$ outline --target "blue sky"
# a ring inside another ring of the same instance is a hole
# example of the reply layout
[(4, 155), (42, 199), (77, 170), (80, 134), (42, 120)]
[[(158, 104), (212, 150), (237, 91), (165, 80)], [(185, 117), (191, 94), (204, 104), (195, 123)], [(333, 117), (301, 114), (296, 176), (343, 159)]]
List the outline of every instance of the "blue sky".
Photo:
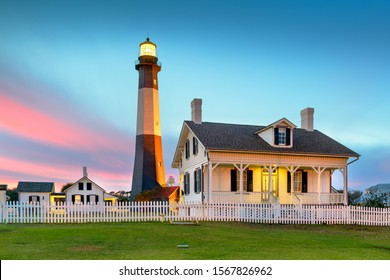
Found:
[(390, 3), (386, 1), (143, 1), (12, 1), (0, 0), (0, 183), (7, 183), (13, 188), (18, 181), (36, 180), (56, 182), (57, 188), (66, 182), (79, 180), (83, 166), (88, 166), (90, 177), (107, 190), (130, 189), (133, 168), (138, 80), (138, 73), (134, 68), (134, 61), (138, 58), (139, 44), (148, 36), (157, 46), (157, 52), (163, 68), (159, 75), (160, 108), (165, 166), (167, 175), (178, 175), (170, 166), (183, 120), (190, 119), (190, 102), (194, 97), (203, 99), (203, 121), (267, 125), (285, 116), (299, 127), (301, 108), (315, 107), (315, 127), (363, 156), (349, 168), (350, 187), (362, 188), (377, 184), (390, 182), (390, 130), (387, 125), (390, 118)]

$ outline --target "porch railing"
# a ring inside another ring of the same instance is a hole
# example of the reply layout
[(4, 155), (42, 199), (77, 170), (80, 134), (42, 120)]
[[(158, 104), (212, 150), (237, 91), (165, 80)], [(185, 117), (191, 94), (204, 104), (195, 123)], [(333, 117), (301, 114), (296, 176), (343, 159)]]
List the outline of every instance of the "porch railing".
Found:
[[(270, 204), (278, 203), (278, 199), (272, 193), (266, 192), (243, 192), (242, 194), (239, 192), (211, 192), (211, 201), (214, 203), (263, 203), (272, 203)], [(297, 205), (304, 204), (302, 205), (335, 204), (344, 204), (344, 194), (342, 193), (292, 193), (292, 204)], [(205, 193), (205, 197), (208, 197), (207, 193)]]
[[(265, 204), (269, 203), (273, 204), (278, 202), (277, 198), (271, 193), (267, 192), (241, 192), (243, 193), (237, 192), (212, 192), (211, 194), (212, 198), (211, 199), (213, 203), (225, 203), (223, 202), (232, 203), (258, 203)], [(205, 193), (205, 197), (209, 197), (207, 193)]]
[(343, 204), (344, 202), (344, 194), (342, 193), (319, 193), (321, 194), (315, 193), (294, 193), (293, 195), (299, 199), (292, 203), (295, 204)]

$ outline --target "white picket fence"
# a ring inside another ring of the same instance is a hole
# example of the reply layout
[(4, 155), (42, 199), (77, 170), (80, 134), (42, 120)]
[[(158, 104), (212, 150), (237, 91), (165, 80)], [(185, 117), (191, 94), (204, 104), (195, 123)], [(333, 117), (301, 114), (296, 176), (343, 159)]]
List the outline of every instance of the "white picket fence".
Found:
[(179, 221), (233, 221), (253, 223), (308, 224), (350, 224), (380, 226), (390, 226), (390, 208), (377, 208), (350, 206), (341, 206), (331, 205), (327, 206), (315, 205), (299, 205), (261, 204), (216, 203), (212, 204), (192, 203), (170, 204), (166, 202), (145, 202), (119, 203), (115, 205), (108, 205), (102, 204), (92, 205), (42, 204), (32, 204), (13, 202), (9, 202), (0, 206), (0, 223), (87, 223), (110, 222)]

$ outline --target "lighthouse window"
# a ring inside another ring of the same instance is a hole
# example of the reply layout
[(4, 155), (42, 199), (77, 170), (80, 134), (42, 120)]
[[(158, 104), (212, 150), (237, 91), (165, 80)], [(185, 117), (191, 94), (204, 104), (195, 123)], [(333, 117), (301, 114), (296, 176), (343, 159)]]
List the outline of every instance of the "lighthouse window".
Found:
[(142, 44), (140, 50), (140, 56), (146, 55), (149, 56), (156, 56), (156, 47), (154, 45), (150, 44), (145, 43), (147, 44)]

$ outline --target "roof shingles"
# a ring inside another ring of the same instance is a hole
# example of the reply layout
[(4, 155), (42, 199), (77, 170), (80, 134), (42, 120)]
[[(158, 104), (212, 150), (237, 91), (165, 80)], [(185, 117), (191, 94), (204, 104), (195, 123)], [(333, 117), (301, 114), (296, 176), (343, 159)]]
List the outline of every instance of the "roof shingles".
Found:
[(54, 192), (54, 183), (52, 182), (19, 182), (16, 190), (18, 191), (16, 192)]
[(317, 130), (309, 131), (299, 128), (295, 128), (293, 132), (293, 147), (289, 148), (280, 148), (272, 146), (263, 139), (254, 133), (266, 127), (264, 126), (229, 124), (204, 122), (201, 124), (197, 124), (191, 121), (184, 121), (198, 138), (200, 142), (204, 145), (206, 149), (213, 150), (234, 150), (239, 151), (262, 152), (293, 154), (305, 154), (326, 155), (355, 157), (359, 157), (360, 155), (331, 138)]

